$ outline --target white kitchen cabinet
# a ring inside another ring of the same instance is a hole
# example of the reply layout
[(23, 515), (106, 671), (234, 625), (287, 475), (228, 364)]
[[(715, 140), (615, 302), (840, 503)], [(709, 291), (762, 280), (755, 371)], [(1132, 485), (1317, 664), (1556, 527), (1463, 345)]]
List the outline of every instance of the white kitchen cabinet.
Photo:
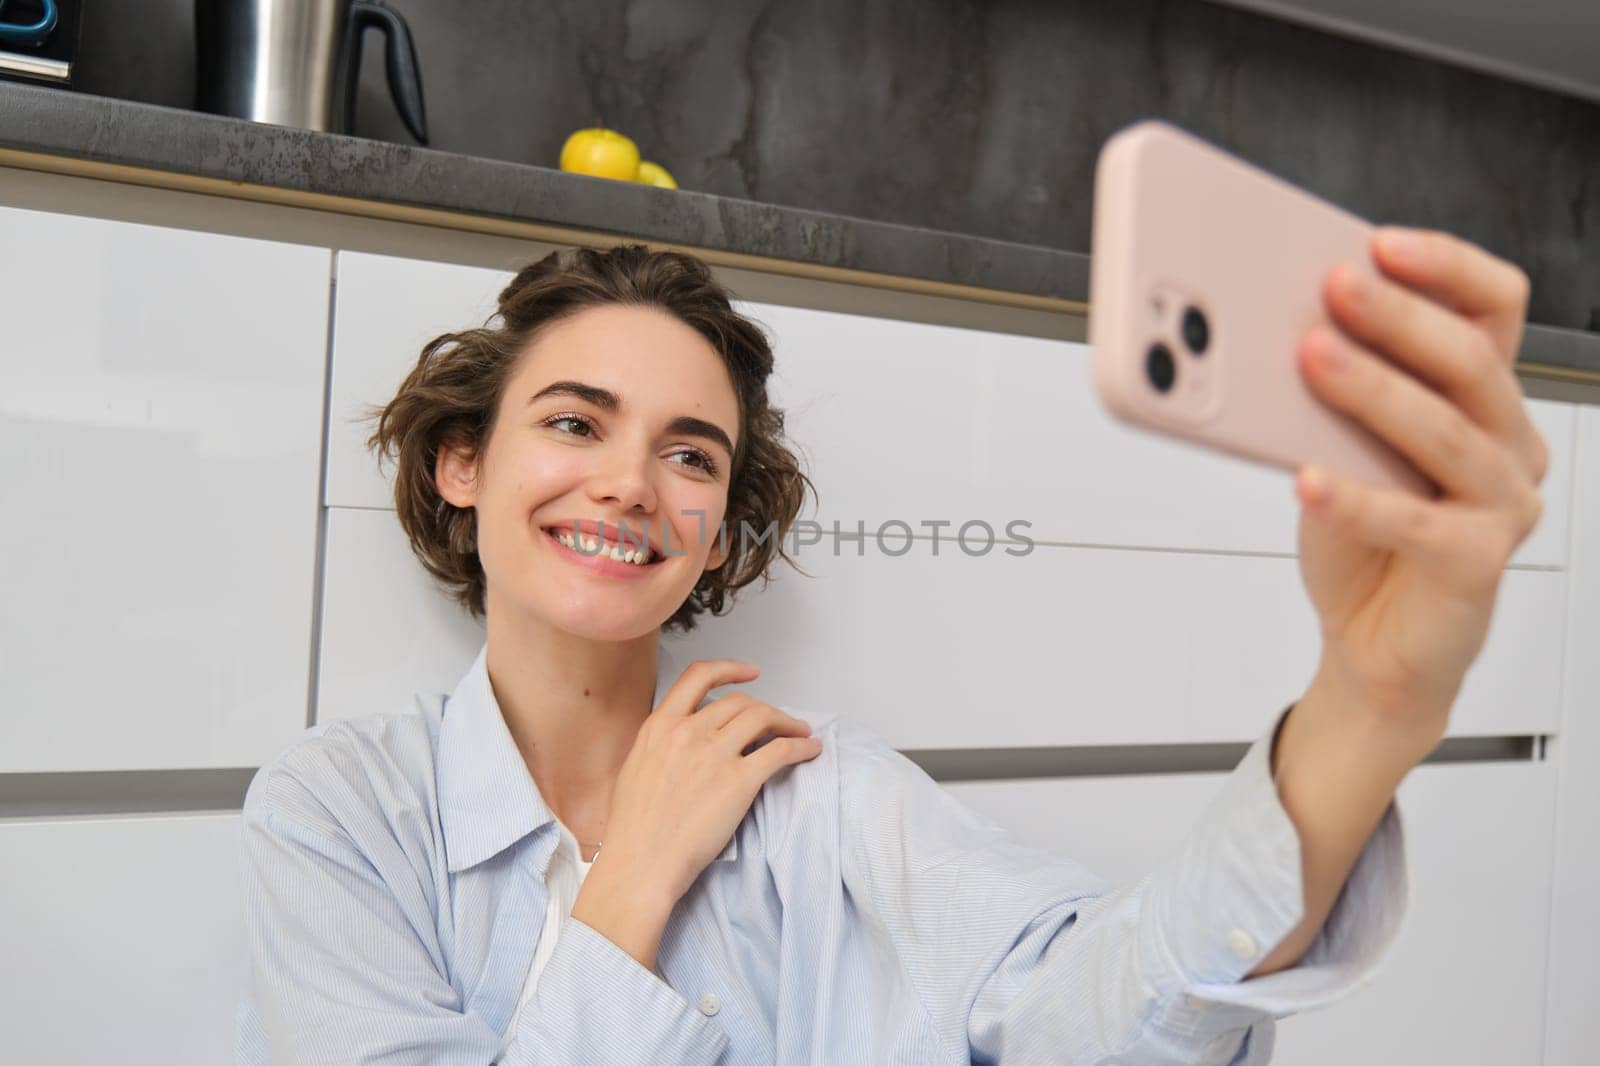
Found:
[[(261, 765), (303, 733), (309, 689), (318, 722), (412, 708), (416, 695), (449, 692), (482, 643), (483, 627), (437, 589), (411, 553), (393, 512), (388, 469), (365, 449), (367, 405), (388, 400), (431, 337), (484, 323), (510, 272), (0, 207), (0, 297), (0, 443), (14, 462), (1, 490), (0, 584), (7, 594), (0, 648), (16, 699), (0, 720), (0, 773)], [(1316, 627), (1293, 560), (1296, 512), (1289, 476), (1116, 424), (1095, 400), (1083, 344), (740, 301), (773, 331), (779, 368), (772, 387), (820, 491), (823, 525), (903, 521), (923, 536), (905, 556), (822, 541), (799, 552), (813, 579), (778, 564), (772, 587), (747, 589), (733, 615), (668, 642), (678, 660), (737, 654), (763, 663), (754, 691), (777, 703), (856, 716), (904, 748), (1251, 741), (1310, 678)], [(1572, 484), (1594, 516), (1600, 428), (1593, 409), (1535, 400), (1530, 406), (1552, 449), (1544, 521), (1507, 574), (1487, 647), (1468, 678), (1452, 722), (1455, 735), (1553, 733), (1558, 763), (1423, 766), (1402, 787), (1417, 905), (1385, 972), (1343, 1005), (1283, 1024), (1277, 1063), (1532, 1062), (1547, 1031), (1551, 1066), (1585, 1063), (1597, 1031), (1583, 1000), (1596, 972), (1595, 738), (1595, 581), (1582, 538), (1567, 570)], [(0, 923), (0, 1056), (30, 1062), (227, 1062), (248, 961), (237, 883), (237, 812), (0, 821), (0, 903), (17, 921)], [(1024, 834), (1118, 879), (1134, 878), (1171, 853), (1221, 774), (947, 785)], [(1031, 555), (967, 557), (949, 537), (934, 557), (924, 521), (1030, 521)], [(1554, 834), (1559, 830), (1550, 1020), (1542, 1020)], [(326, 506), (323, 569), (317, 574), (318, 506)], [(1552, 775), (1564, 766), (1557, 823)]]
[(329, 506), (393, 507), (393, 465), (385, 459), (380, 470), (377, 455), (364, 445), (376, 424), (365, 420), (368, 405), (382, 405), (391, 399), (417, 361), (425, 344), (441, 334), (479, 326), (496, 311), (498, 294), (514, 275), (508, 272), (342, 250), (338, 254), (328, 432), (329, 442), (325, 499)]
[[(739, 304), (741, 310), (765, 324), (776, 341), (775, 401), (790, 411), (788, 430), (805, 447), (820, 500), (816, 518), (827, 528), (835, 519), (851, 530), (860, 519), (870, 533), (886, 520), (954, 522), (983, 519), (999, 531), (1015, 518), (1032, 522), (1027, 535), (1036, 540), (1085, 545), (1295, 554), (1299, 504), (1290, 474), (1123, 425), (1105, 411), (1093, 389), (1091, 349), (1085, 344), (767, 304)], [(1575, 404), (1531, 399), (1529, 409), (1551, 449), (1551, 467), (1544, 489), (1545, 513), (1538, 528), (1512, 558), (1513, 565), (1564, 565)]]
[(947, 782), (942, 786), (963, 803), (1016, 833), (1023, 843), (1069, 857), (1115, 884), (1133, 883), (1175, 855), (1201, 808), (1219, 792), (1226, 774), (1195, 772)]
[(323, 617), (316, 699), (316, 722), (408, 709), (417, 693), (450, 693), (482, 646), (485, 627), (443, 594), (417, 561), (393, 511), (358, 508), (331, 508), (328, 512)]
[[(901, 748), (1245, 741), (1255, 738), (1311, 678), (1317, 657), (1316, 625), (1293, 559), (1042, 547), (1022, 558), (995, 551), (977, 558), (947, 546), (936, 559), (925, 546), (901, 557), (838, 555), (825, 543), (797, 556), (810, 579), (780, 563), (769, 587), (750, 586), (728, 616), (702, 619), (694, 633), (666, 638), (677, 661), (732, 656), (761, 663), (763, 676), (744, 688), (774, 703), (858, 715)], [(416, 691), (449, 691), (482, 641), (482, 627), (440, 592), (415, 558), (392, 511), (334, 508), (329, 511), (318, 707), (319, 720), (398, 708)], [(1553, 732), (1558, 705), (1560, 648), (1549, 636), (1560, 631), (1564, 586), (1560, 572), (1513, 570), (1506, 575), (1487, 646), (1465, 683), (1452, 723), (1455, 735)]]
[(0, 822), (0, 910), (7, 916), (0, 926), (0, 1057), (9, 1062), (71, 1066), (109, 1063), (160, 1063), (164, 1066), (212, 1066), (233, 1060), (235, 1006), (247, 980), (249, 964), (237, 854), (238, 812)]
[[(1391, 951), (1373, 981), (1327, 1009), (1294, 1016), (1280, 1022), (1274, 1063), (1286, 1066), (1400, 1066), (1411, 1063), (1445, 1063), (1479, 1066), (1537, 1062), (1542, 1033), (1554, 807), (1554, 771), (1548, 762), (1423, 765), (1403, 781), (1399, 794), (1414, 904)], [(947, 784), (954, 796), (1019, 834), (1027, 843), (1072, 857), (1119, 884), (1136, 880), (1174, 855), (1199, 812), (1221, 786), (1223, 774), (1186, 774)]]
[[(862, 715), (899, 748), (922, 748), (1239, 741), (1255, 738), (1287, 703), (1301, 696), (1315, 671), (1319, 645), (1315, 614), (1303, 591), (1296, 558), (1042, 547), (1016, 558), (999, 549), (977, 558), (945, 545), (937, 558), (925, 543), (900, 558), (881, 555), (873, 544), (861, 558), (847, 544), (837, 557), (826, 542), (798, 554), (809, 578), (780, 563), (771, 586), (747, 588), (728, 616), (703, 620), (677, 653), (683, 659), (730, 656), (759, 662), (763, 676), (747, 687), (769, 701)], [(1510, 570), (1505, 576), (1485, 649), (1468, 674), (1451, 720), (1452, 736), (1553, 732), (1557, 722), (1564, 577), (1560, 571)]]
[[(1294, 554), (1299, 510), (1288, 473), (1186, 445), (1117, 423), (1100, 405), (1092, 387), (1090, 349), (1083, 344), (908, 321), (735, 300), (735, 308), (767, 326), (777, 357), (771, 388), (819, 492), (816, 520), (852, 530), (862, 521), (869, 533), (896, 519), (929, 536), (925, 522), (949, 522), (947, 537), (970, 520), (983, 520), (1001, 534), (1014, 519), (1029, 523), (1020, 533), (1037, 541), (1144, 548)], [(353, 423), (365, 406), (390, 399), (427, 341), (441, 333), (482, 324), (510, 273), (374, 255), (339, 253), (327, 498), (330, 505), (392, 506), (392, 469), (364, 449), (367, 424)], [(1565, 561), (1574, 404), (1533, 399), (1529, 405), (1552, 450), (1543, 521), (1512, 559), (1513, 564), (1560, 567)]]
[(331, 251), (320, 248), (0, 207), (0, 247), (20, 251), (0, 257), (0, 312), (6, 335), (0, 358), (0, 449), (9, 463), (0, 487), (0, 585), (7, 595), (0, 626), (9, 700), (0, 722), (0, 772), (252, 766), (306, 721)]
[(1544, 1066), (1590, 1066), (1600, 1045), (1600, 1014), (1590, 1001), (1600, 982), (1600, 610), (1600, 407), (1586, 406), (1580, 409), (1578, 463), (1573, 511), (1573, 551), (1560, 732), (1551, 742), (1549, 752), (1559, 775), (1547, 1038)]

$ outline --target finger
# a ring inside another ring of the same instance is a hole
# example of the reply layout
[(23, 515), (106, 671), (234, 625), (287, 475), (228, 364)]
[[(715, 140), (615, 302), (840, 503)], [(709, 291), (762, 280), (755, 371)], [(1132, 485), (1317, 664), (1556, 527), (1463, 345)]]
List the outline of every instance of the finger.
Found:
[(818, 736), (799, 738), (778, 738), (767, 744), (741, 761), (741, 767), (747, 775), (747, 784), (753, 792), (777, 771), (785, 766), (814, 758), (822, 751), (823, 743)]
[(1378, 227), (1373, 240), (1374, 257), (1381, 269), (1433, 299), (1480, 321), (1489, 330), (1499, 356), (1508, 366), (1516, 360), (1532, 288), (1527, 273), (1515, 264), (1449, 233), (1395, 226)]
[(731, 659), (693, 661), (680, 675), (661, 699), (654, 713), (667, 717), (686, 717), (702, 703), (710, 689), (723, 685), (750, 681), (759, 676), (760, 668), (756, 664)]
[(1342, 476), (1317, 465), (1306, 465), (1296, 470), (1295, 491), (1301, 502), (1321, 520), (1342, 529), (1360, 542), (1392, 552), (1414, 556), (1438, 552), (1443, 538), (1442, 526), (1448, 517), (1439, 504), (1422, 500), (1409, 493), (1373, 486)]
[(702, 723), (707, 733), (715, 733), (751, 706), (761, 704), (757, 698), (741, 691), (728, 693), (709, 702), (694, 712), (693, 718)]
[(809, 723), (759, 701), (743, 708), (718, 731), (719, 738), (730, 750), (742, 752), (754, 741), (767, 734), (782, 736), (806, 736), (812, 732)]
[(1382, 352), (1438, 389), (1488, 432), (1509, 442), (1518, 440), (1528, 422), (1522, 392), (1508, 363), (1500, 357), (1486, 331), (1460, 315), (1400, 285), (1346, 262), (1330, 271), (1324, 285), (1326, 302), (1338, 326), (1374, 351)]
[(1317, 397), (1358, 420), (1452, 494), (1466, 500), (1494, 505), (1510, 500), (1524, 479), (1515, 467), (1511, 452), (1436, 392), (1330, 328), (1318, 326), (1309, 331), (1301, 347), (1301, 363)]

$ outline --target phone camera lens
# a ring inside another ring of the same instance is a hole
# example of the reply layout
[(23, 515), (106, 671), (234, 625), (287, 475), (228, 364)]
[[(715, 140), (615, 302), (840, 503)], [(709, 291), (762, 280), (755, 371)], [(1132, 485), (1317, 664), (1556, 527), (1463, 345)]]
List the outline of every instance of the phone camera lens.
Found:
[(1172, 388), (1175, 377), (1175, 361), (1169, 349), (1161, 343), (1154, 343), (1147, 352), (1146, 369), (1148, 378), (1158, 392), (1165, 393)]
[(1197, 355), (1204, 353), (1209, 341), (1209, 330), (1208, 323), (1203, 313), (1195, 307), (1188, 307), (1185, 312), (1182, 321), (1182, 331), (1185, 343)]

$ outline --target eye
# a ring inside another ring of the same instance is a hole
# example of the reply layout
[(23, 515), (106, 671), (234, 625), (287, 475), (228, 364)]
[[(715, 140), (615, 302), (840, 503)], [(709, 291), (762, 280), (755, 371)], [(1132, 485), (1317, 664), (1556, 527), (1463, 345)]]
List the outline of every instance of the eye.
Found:
[(542, 425), (554, 427), (559, 423), (568, 422), (578, 423), (587, 429), (585, 433), (579, 434), (572, 431), (563, 430), (562, 432), (572, 435), (587, 436), (592, 434), (595, 428), (591, 420), (580, 414), (568, 412), (555, 415), (543, 421)]
[(681, 457), (689, 457), (697, 461), (699, 468), (714, 478), (718, 472), (717, 462), (706, 452), (700, 449), (690, 448), (673, 454), (670, 458), (677, 459)]

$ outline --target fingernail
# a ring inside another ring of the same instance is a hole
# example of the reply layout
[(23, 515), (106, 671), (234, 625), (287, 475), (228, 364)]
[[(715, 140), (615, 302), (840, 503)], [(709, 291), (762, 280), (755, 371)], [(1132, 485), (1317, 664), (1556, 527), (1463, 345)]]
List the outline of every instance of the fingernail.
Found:
[(1312, 502), (1324, 502), (1331, 496), (1331, 486), (1325, 473), (1320, 467), (1313, 465), (1306, 467), (1302, 474), (1302, 482), (1307, 499)]
[(1310, 343), (1313, 357), (1318, 364), (1327, 370), (1340, 370), (1348, 364), (1348, 355), (1341, 344), (1326, 330), (1318, 329), (1311, 336)]
[(1404, 265), (1415, 266), (1421, 259), (1421, 241), (1412, 231), (1401, 229), (1387, 228), (1379, 231), (1377, 239), (1386, 257)]
[(1364, 304), (1372, 292), (1372, 283), (1362, 270), (1350, 263), (1341, 263), (1339, 280), (1349, 300), (1358, 305)]

